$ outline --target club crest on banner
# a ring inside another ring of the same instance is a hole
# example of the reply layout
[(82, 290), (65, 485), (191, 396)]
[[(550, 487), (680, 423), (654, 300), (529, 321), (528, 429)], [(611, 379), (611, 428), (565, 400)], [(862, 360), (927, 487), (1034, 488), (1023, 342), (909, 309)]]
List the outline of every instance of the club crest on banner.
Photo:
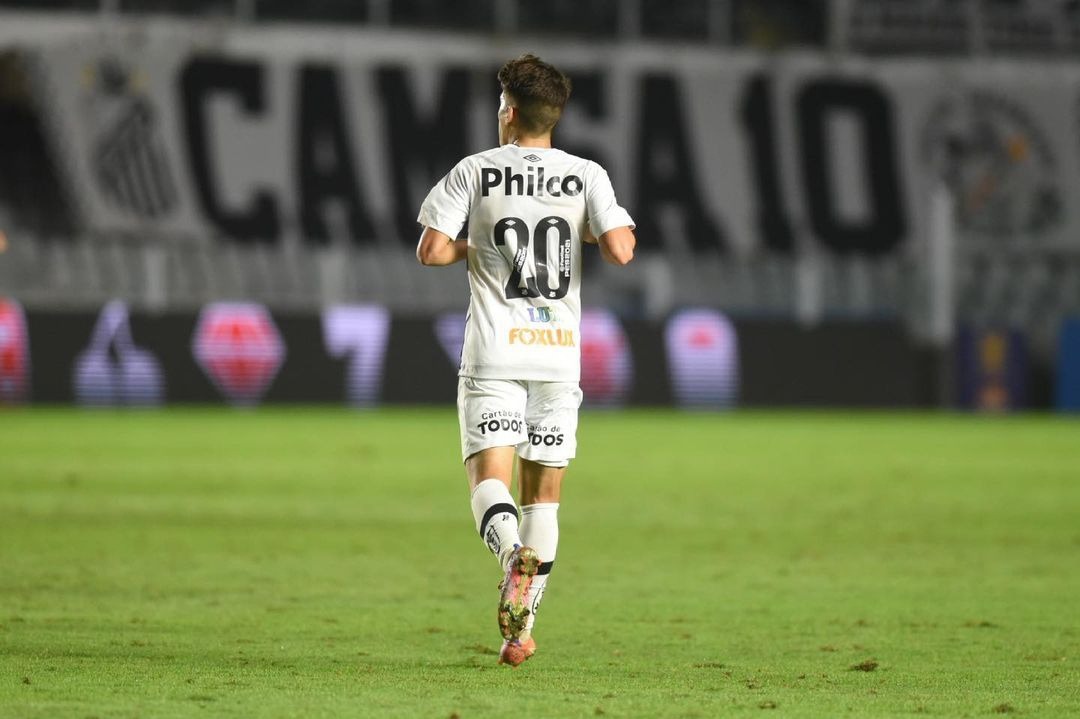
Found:
[(277, 375), (286, 355), (286, 349), (276, 325), (265, 307), (254, 303), (215, 303), (203, 308), (197, 323), (193, 341), (193, 351), (196, 361), (219, 390), (232, 404), (253, 405), (260, 401)]
[(1021, 103), (1003, 95), (981, 89), (944, 98), (932, 106), (922, 129), (920, 141), (922, 160), (952, 191), (956, 200), (957, 218), (963, 230), (988, 238), (1005, 239), (1017, 236), (1038, 237), (1059, 228), (1064, 221), (1059, 173), (1051, 143), (1039, 122)]
[(104, 57), (83, 66), (82, 73), (84, 119), (86, 130), (90, 135), (87, 147), (92, 157), (88, 158), (102, 198), (116, 209), (141, 220), (157, 220), (167, 215), (178, 206), (178, 194), (161, 133), (157, 112), (146, 94), (147, 81), (142, 71), (114, 57)]

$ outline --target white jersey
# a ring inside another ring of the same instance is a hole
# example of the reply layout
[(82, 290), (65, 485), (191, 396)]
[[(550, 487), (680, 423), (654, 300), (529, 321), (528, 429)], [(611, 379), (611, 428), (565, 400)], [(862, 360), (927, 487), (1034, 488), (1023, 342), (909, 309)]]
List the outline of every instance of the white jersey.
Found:
[(459, 375), (474, 378), (578, 382), (580, 375), (580, 294), (582, 238), (588, 228), (595, 237), (617, 227), (633, 227), (633, 219), (617, 203), (608, 175), (597, 163), (551, 148), (520, 147), (510, 144), (463, 158), (429, 193), (420, 210), (418, 222), (455, 238), (468, 222), (468, 273), (471, 295)]

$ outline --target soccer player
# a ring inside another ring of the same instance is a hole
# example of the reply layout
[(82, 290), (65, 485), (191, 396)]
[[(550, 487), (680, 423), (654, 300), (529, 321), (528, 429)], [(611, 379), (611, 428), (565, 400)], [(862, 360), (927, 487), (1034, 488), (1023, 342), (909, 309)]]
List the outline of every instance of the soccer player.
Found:
[[(497, 620), (504, 640), (499, 661), (517, 667), (536, 651), (532, 625), (556, 556), (560, 489), (569, 461), (575, 456), (580, 387), (580, 297), (582, 241), (597, 244), (605, 261), (621, 266), (632, 260), (635, 243), (633, 219), (617, 203), (608, 175), (598, 164), (553, 148), (550, 136), (570, 95), (570, 80), (555, 67), (528, 53), (506, 63), (500, 70), (499, 147), (464, 158), (428, 193), (417, 219), (424, 228), (415, 254), (423, 265), (444, 266), (466, 259), (471, 296), (459, 374), (458, 409), (462, 450), (477, 531), (503, 568)], [(522, 518), (509, 489), (516, 460)], [(455, 239), (467, 225), (468, 239)]]

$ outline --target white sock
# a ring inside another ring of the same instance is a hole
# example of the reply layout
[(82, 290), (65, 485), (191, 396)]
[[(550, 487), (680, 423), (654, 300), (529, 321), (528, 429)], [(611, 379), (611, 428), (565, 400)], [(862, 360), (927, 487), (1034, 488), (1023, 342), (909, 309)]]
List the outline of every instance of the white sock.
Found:
[(486, 479), (479, 483), (471, 494), (471, 506), (477, 530), (487, 546), (498, 559), (504, 570), (511, 554), (515, 548), (522, 545), (518, 529), (518, 511), (511, 494), (500, 479)]
[(522, 517), (520, 528), (520, 536), (523, 543), (535, 549), (541, 562), (540, 570), (533, 580), (529, 591), (530, 613), (527, 620), (525, 633), (531, 633), (537, 611), (543, 597), (549, 573), (555, 560), (559, 534), (557, 511), (559, 503), (539, 503), (521, 506)]

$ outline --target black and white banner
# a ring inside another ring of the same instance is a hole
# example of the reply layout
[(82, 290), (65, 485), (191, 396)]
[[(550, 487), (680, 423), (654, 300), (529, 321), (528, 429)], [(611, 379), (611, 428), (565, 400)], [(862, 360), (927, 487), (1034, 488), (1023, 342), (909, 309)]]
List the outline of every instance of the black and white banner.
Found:
[[(965, 241), (1080, 251), (1080, 73), (1080, 65), (943, 61), (837, 61), (811, 54), (773, 56), (700, 50), (562, 45), (532, 48), (571, 73), (575, 89), (555, 144), (603, 163), (638, 223), (642, 248), (747, 254), (763, 250), (793, 253), (811, 245), (838, 253), (881, 255), (901, 251), (926, 234), (930, 193), (942, 182), (953, 190)], [(175, 30), (157, 39), (149, 27), (126, 42), (87, 39), (39, 49), (42, 99), (86, 220), (94, 229), (169, 233), (273, 243), (292, 236), (314, 244), (416, 239), (414, 219), (424, 192), (461, 157), (494, 145), (498, 65), (524, 48), (433, 42), (425, 36), (238, 30), (214, 51), (199, 51), (193, 38)]]

